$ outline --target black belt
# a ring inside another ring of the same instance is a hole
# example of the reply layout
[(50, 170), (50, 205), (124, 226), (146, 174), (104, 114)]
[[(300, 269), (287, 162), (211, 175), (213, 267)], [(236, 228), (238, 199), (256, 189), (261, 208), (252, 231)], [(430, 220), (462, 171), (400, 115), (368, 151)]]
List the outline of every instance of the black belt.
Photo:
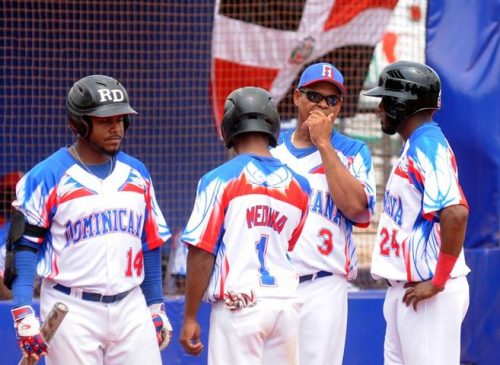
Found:
[(299, 278), (299, 283), (302, 283), (307, 281), (314, 280), (325, 277), (332, 276), (333, 274), (334, 273), (323, 271), (319, 271), (319, 272), (312, 274), (301, 276)]
[(396, 280), (392, 280), (386, 279), (386, 282), (388, 286), (393, 286), (397, 284), (397, 283), (401, 283), (403, 281)]
[[(404, 283), (404, 284), (409, 283), (406, 281), (397, 280), (385, 279), (388, 286), (393, 286), (397, 284)], [(452, 280), (456, 278), (456, 277), (452, 278), (449, 278), (449, 280)], [(416, 282), (409, 282), (411, 283), (418, 283)], [(432, 279), (428, 279), (426, 280), (430, 280)], [(426, 281), (425, 279), (424, 281)]]
[[(81, 297), (84, 300), (103, 303), (109, 304), (120, 300), (124, 298), (129, 294), (131, 290), (114, 295), (103, 295), (96, 293), (82, 292)], [(64, 286), (60, 284), (56, 284), (53, 288), (65, 294), (70, 295), (71, 293), (71, 288)]]

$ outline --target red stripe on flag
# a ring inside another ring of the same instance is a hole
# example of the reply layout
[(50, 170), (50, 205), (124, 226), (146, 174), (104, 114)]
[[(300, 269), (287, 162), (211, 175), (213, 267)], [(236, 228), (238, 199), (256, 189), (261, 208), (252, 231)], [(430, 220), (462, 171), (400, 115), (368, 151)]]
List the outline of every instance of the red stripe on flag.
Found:
[(397, 3), (397, 0), (360, 0), (356, 1), (348, 0), (336, 0), (328, 18), (324, 25), (324, 31), (347, 24), (349, 22), (363, 11), (372, 8), (386, 8), (392, 10)]
[(215, 107), (215, 116), (219, 127), (223, 116), (225, 98), (235, 89), (247, 86), (256, 86), (264, 89), (269, 90), (274, 80), (278, 75), (279, 69), (273, 69), (244, 65), (225, 60), (214, 59), (214, 72), (215, 76), (212, 81), (212, 90), (214, 99), (213, 104)]

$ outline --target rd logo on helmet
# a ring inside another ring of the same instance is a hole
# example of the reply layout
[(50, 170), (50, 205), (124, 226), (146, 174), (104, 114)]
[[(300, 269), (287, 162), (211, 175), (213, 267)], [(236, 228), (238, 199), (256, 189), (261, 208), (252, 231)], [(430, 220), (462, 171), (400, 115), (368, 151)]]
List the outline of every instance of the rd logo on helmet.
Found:
[(107, 89), (99, 89), (97, 90), (100, 96), (100, 102), (112, 101), (113, 102), (120, 102), (124, 100), (124, 93), (119, 89), (111, 89), (113, 90)]

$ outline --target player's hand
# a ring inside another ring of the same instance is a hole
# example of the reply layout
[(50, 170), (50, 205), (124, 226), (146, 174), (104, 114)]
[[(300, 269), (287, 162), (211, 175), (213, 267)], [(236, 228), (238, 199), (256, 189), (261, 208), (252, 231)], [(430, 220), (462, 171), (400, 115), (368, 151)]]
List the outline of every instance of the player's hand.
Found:
[(171, 339), (173, 334), (173, 330), (165, 311), (165, 307), (164, 303), (152, 304), (154, 305), (149, 306), (151, 313), (153, 322), (155, 326), (158, 343), (160, 351), (161, 351), (167, 347)]
[(224, 307), (230, 310), (239, 310), (248, 307), (252, 307), (256, 305), (257, 301), (253, 292), (254, 291), (250, 291), (250, 294), (244, 293), (237, 293), (233, 291), (230, 291), (224, 294)]
[(198, 323), (195, 319), (185, 319), (184, 322), (179, 340), (186, 352), (192, 355), (199, 355), (203, 350), (203, 344), (201, 343), (200, 336), (201, 332), (200, 327)]
[(413, 305), (414, 310), (417, 311), (417, 304), (421, 301), (432, 297), (441, 292), (445, 288), (440, 288), (433, 285), (431, 280), (426, 280), (428, 281), (406, 283), (403, 287), (407, 288), (402, 300), (407, 306)]
[(318, 148), (325, 144), (331, 144), (331, 134), (332, 134), (335, 117), (335, 114), (333, 113), (326, 115), (320, 110), (313, 110), (301, 127), (308, 129), (311, 141)]
[(40, 332), (40, 322), (36, 317), (33, 308), (30, 306), (22, 306), (11, 310), (14, 321), (14, 325), (19, 346), (24, 356), (36, 360), (40, 359), (42, 356), (47, 355), (47, 344)]

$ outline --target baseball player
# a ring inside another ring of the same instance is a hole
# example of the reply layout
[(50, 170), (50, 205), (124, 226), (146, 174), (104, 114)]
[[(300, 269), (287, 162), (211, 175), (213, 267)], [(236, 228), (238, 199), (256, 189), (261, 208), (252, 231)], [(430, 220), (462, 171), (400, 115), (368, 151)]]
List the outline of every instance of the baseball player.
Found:
[(206, 174), (200, 179), (194, 208), (181, 239), (190, 245), (187, 262), (185, 315), (180, 340), (186, 351), (191, 354), (199, 354), (203, 348), (200, 339), (200, 327), (195, 318), (202, 298), (213, 303), (210, 322), (208, 364), (292, 364), (298, 364), (297, 342), (300, 301), (297, 294), (298, 276), (286, 253), (294, 247), (301, 232), (307, 213), (309, 186), (305, 179), (271, 156), (268, 146), (275, 146), (279, 135), (280, 121), (276, 107), (269, 93), (261, 88), (247, 87), (235, 90), (227, 97), (222, 125), (222, 131), (226, 148), (235, 147), (236, 157)]
[(400, 156), (395, 163), (386, 187), (378, 231), (373, 253), (371, 270), (374, 277), (387, 279), (389, 285), (384, 304), (384, 314), (387, 324), (384, 347), (385, 364), (460, 364), (460, 335), (461, 323), (467, 311), (469, 300), (469, 291), (466, 276), (469, 270), (464, 261), (463, 244), (468, 214), (468, 206), (458, 180), (457, 167), (453, 151), (438, 125), (432, 121), (433, 114), (440, 108), (441, 83), (437, 73), (428, 66), (418, 63), (401, 61), (385, 67), (380, 76), (378, 86), (366, 92), (365, 95), (382, 97), (379, 107), (382, 130), (388, 134), (398, 133), (405, 142)]
[(352, 236), (352, 226), (365, 227), (369, 225), (375, 203), (375, 185), (371, 155), (367, 146), (363, 143), (343, 135), (334, 129), (334, 122), (341, 109), (345, 90), (342, 73), (330, 63), (316, 63), (305, 69), (294, 92), (293, 99), (298, 111), (298, 125), (296, 129), (290, 130), (281, 135), (279, 145), (271, 151), (274, 156), (308, 179), (312, 190), (307, 221), (295, 249), (290, 255), (300, 274), (299, 294), (304, 302), (300, 314), (300, 333), (299, 346), (301, 363), (315, 365), (342, 364), (347, 326), (347, 280), (355, 278), (357, 273), (357, 262), (356, 249)]
[(63, 147), (30, 170), (17, 185), (17, 198), (13, 204), (16, 211), (12, 219), (9, 242), (12, 265), (6, 269), (6, 284), (12, 287), (13, 299), (12, 315), (19, 345), (24, 354), (36, 359), (47, 353), (47, 346), (39, 331), (39, 322), (31, 305), (33, 280), (36, 272), (42, 277), (41, 292), (41, 319), (45, 317), (55, 302), (64, 302), (70, 311), (50, 344), (46, 364), (161, 364), (160, 350), (170, 341), (171, 327), (164, 310), (159, 247), (171, 236), (157, 203), (151, 177), (143, 163), (119, 150), (130, 122), (130, 115), (137, 113), (131, 108), (126, 90), (120, 82), (105, 75), (92, 75), (77, 81), (69, 91), (66, 104), (69, 126), (78, 138), (71, 146)]

